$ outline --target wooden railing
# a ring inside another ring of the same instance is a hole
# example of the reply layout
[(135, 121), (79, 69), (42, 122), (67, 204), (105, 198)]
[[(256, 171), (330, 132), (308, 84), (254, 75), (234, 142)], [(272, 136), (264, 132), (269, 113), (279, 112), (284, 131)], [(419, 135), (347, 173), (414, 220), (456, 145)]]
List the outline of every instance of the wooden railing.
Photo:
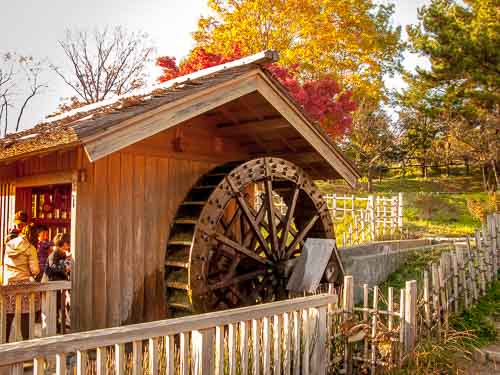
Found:
[(24, 362), (33, 362), (34, 374), (41, 374), (50, 362), (55, 363), (56, 374), (61, 375), (67, 371), (67, 357), (76, 357), (76, 370), (78, 374), (149, 374), (154, 375), (159, 373), (174, 374), (180, 369), (180, 374), (236, 374), (237, 366), (241, 374), (254, 373), (270, 374), (272, 368), (274, 374), (286, 373), (303, 374), (326, 374), (328, 362), (328, 326), (332, 321), (327, 319), (329, 309), (336, 305), (338, 298), (334, 293), (312, 296), (248, 307), (180, 318), (45, 338), (23, 342), (0, 345), (0, 366), (8, 366), (13, 374), (20, 374)]
[[(27, 314), (29, 315), (29, 340), (38, 336), (44, 337), (66, 332), (67, 319), (65, 305), (66, 291), (71, 290), (71, 281), (53, 281), (55, 282), (41, 283), (34, 282), (27, 284), (10, 285), (0, 286), (0, 344), (8, 342), (7, 331), (7, 303), (8, 299), (13, 297), (15, 300), (15, 311), (11, 330), (14, 341), (23, 341), (21, 326), (22, 302), (23, 298), (28, 298), (29, 310)], [(41, 300), (40, 304), (41, 310), (36, 312), (36, 301), (37, 297)], [(36, 330), (37, 325), (42, 326), (37, 335)], [(58, 305), (58, 293), (60, 297)], [(58, 319), (59, 321), (59, 330), (58, 327)]]

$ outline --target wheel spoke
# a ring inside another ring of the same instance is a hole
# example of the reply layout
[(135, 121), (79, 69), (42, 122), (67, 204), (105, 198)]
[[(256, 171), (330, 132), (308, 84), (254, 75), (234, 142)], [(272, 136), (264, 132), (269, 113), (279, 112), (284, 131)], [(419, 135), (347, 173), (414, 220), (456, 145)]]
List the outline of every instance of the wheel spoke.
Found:
[(249, 208), (245, 200), (241, 195), (241, 194), (236, 188), (231, 178), (227, 175), (226, 179), (236, 197), (238, 203), (250, 225), (258, 241), (262, 248), (267, 249), (267, 253), (269, 253), (267, 244), (260, 231), (258, 225), (255, 221), (254, 217), (251, 213)]
[(277, 254), (278, 250), (278, 241), (275, 222), (274, 217), (274, 212), (275, 212), (273, 200), (272, 179), (271, 181), (272, 176), (270, 170), (268, 159), (264, 157), (265, 168), (266, 172), (265, 189), (266, 195), (267, 213), (269, 229), (271, 240), (271, 249), (273, 254)]
[(297, 201), (300, 191), (300, 185), (302, 181), (302, 177), (300, 174), (293, 193), (292, 199), (290, 204), (288, 207), (287, 213), (285, 219), (285, 227), (283, 228), (281, 240), (280, 249), (279, 250), (280, 254), (284, 253), (287, 244), (288, 234), (289, 233), (292, 220), (294, 214)]
[(236, 251), (261, 263), (267, 265), (273, 265), (273, 262), (265, 258), (261, 257), (254, 252), (246, 248), (240, 244), (221, 234), (217, 233), (215, 235), (215, 239), (220, 242), (230, 247)]
[(234, 285), (247, 281), (257, 278), (259, 276), (266, 274), (268, 271), (265, 269), (261, 269), (238, 276), (228, 278), (219, 282), (217, 282), (209, 286), (209, 290), (214, 290), (223, 288), (227, 287), (231, 285)]
[(313, 216), (308, 223), (300, 232), (294, 239), (288, 248), (287, 251), (286, 255), (286, 259), (289, 259), (294, 252), (296, 247), (299, 242), (303, 240), (319, 218), (319, 214), (317, 214)]

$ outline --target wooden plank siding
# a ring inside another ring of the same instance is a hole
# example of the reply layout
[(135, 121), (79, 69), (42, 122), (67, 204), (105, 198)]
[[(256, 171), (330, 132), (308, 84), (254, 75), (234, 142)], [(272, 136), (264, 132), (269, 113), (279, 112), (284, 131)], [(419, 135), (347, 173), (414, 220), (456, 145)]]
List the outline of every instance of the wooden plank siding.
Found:
[(77, 267), (74, 281), (73, 312), (72, 322), (78, 322), (77, 330), (101, 328), (161, 319), (165, 317), (164, 286), (164, 267), (166, 243), (171, 222), (179, 205), (198, 178), (221, 162), (195, 161), (140, 153), (134, 148), (112, 154), (94, 163), (86, 161), (81, 165), (86, 171), (86, 182), (76, 182), (77, 205), (76, 224)]

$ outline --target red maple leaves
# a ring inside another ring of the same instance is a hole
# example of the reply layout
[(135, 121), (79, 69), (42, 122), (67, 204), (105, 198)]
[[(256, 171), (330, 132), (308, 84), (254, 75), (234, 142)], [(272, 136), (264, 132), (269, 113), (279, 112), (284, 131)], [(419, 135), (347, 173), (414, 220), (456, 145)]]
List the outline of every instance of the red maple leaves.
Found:
[[(316, 80), (299, 81), (297, 68), (286, 69), (276, 64), (271, 64), (266, 67), (281, 84), (287, 88), (290, 94), (303, 108), (312, 119), (318, 122), (329, 135), (334, 138), (341, 137), (349, 133), (352, 127), (352, 114), (356, 109), (356, 104), (353, 100), (351, 91), (344, 91), (336, 81), (328, 77)], [(199, 47), (194, 49), (187, 59), (178, 65), (174, 57), (159, 57), (155, 63), (164, 71), (158, 80), (162, 82), (206, 68), (226, 63), (243, 57), (240, 48), (234, 47), (231, 55), (225, 56), (210, 53)]]

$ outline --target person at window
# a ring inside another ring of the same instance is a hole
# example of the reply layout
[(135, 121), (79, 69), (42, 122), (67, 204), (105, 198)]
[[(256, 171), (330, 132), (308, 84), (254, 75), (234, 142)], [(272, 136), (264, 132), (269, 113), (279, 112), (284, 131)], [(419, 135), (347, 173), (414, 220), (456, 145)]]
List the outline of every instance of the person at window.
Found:
[(55, 281), (68, 280), (71, 272), (70, 264), (71, 262), (71, 256), (69, 255), (70, 247), (70, 236), (66, 233), (59, 233), (54, 238), (54, 250), (47, 259), (45, 270), (45, 273), (49, 281)]
[(26, 211), (22, 210), (15, 213), (14, 221), (14, 225), (10, 230), (5, 241), (6, 243), (15, 238), (19, 236), (23, 229), (27, 224), (27, 216)]
[[(27, 240), (33, 236), (29, 232), (33, 230), (32, 226), (24, 225), (22, 231), (17, 236), (6, 243), (3, 264), (3, 285), (20, 285), (34, 282), (40, 272), (37, 253), (35, 247)], [(24, 294), (21, 299), (21, 334), (24, 339), (29, 339), (29, 294)], [(6, 299), (7, 309), (6, 319), (7, 327), (6, 333), (8, 338), (10, 333), (15, 311), (15, 295), (7, 295)], [(38, 294), (35, 294), (35, 311), (40, 310), (40, 298)]]
[[(44, 225), (39, 225), (37, 228), (37, 252), (39, 263), (39, 269), (43, 271), (46, 266), (47, 260), (52, 251), (53, 243), (49, 239), (49, 233), (48, 228)], [(43, 277), (43, 272), (40, 275), (40, 279), (42, 275)]]

